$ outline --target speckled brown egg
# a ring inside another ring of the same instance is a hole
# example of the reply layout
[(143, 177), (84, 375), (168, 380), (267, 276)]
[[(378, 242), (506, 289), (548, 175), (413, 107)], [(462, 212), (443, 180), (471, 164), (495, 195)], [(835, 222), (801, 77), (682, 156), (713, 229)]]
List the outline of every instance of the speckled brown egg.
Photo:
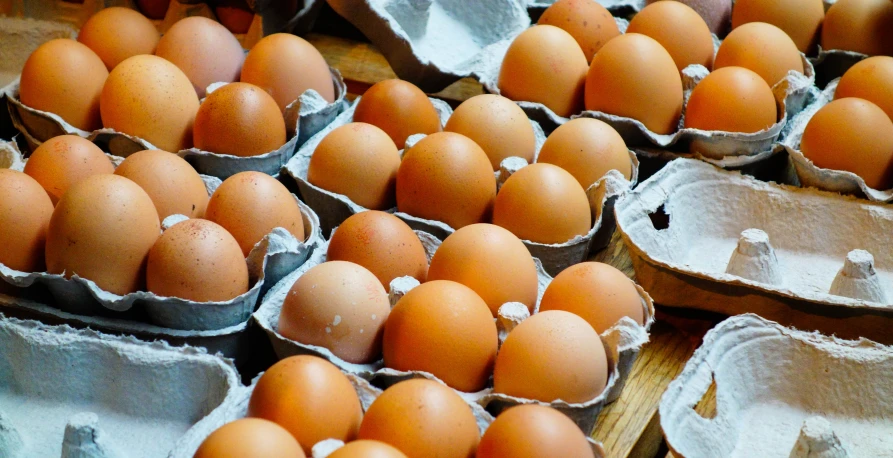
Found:
[(143, 188), (152, 199), (161, 221), (171, 215), (178, 214), (193, 218), (203, 217), (209, 199), (208, 192), (202, 179), (190, 164), (178, 155), (159, 150), (145, 150), (129, 155), (115, 170), (115, 174), (128, 178)]
[[(710, 29), (712, 33), (723, 37), (729, 30), (731, 13), (732, 13), (733, 0), (676, 0), (685, 4), (695, 10), (704, 20)], [(646, 0), (646, 4), (651, 4), (662, 0)]]
[(629, 25), (626, 33), (639, 33), (653, 38), (664, 47), (673, 59), (680, 72), (689, 65), (700, 64), (709, 70), (713, 67), (714, 53), (714, 45), (710, 29), (698, 13), (688, 6), (680, 2), (670, 1), (662, 1), (647, 6), (634, 16)]
[(819, 31), (825, 15), (825, 10), (822, 0), (788, 0), (784, 1), (764, 0), (736, 0), (732, 14), (732, 27), (734, 28), (750, 22), (764, 22), (777, 26), (791, 37), (801, 52), (810, 53), (814, 50), (819, 38)]
[(893, 121), (893, 57), (887, 56), (874, 56), (861, 61), (852, 66), (839, 81), (834, 98), (858, 97), (872, 102), (879, 106)]
[(550, 134), (543, 145), (537, 160), (538, 162), (556, 165), (570, 173), (585, 190), (611, 170), (618, 170), (628, 181), (632, 175), (632, 163), (628, 149), (623, 139), (615, 129), (602, 121), (590, 118), (577, 118), (560, 126)]
[(44, 271), (45, 266), (44, 253), (47, 229), (54, 208), (48, 196), (39, 183), (26, 174), (13, 170), (0, 168), (0, 232), (3, 236), (0, 240), (0, 263), (14, 270), (26, 272)]
[(180, 20), (164, 33), (156, 48), (155, 54), (169, 61), (181, 69), (191, 82), (198, 97), (204, 97), (206, 88), (212, 83), (239, 81), (241, 69), (245, 56), (244, 52), (235, 36), (222, 25), (214, 20), (200, 16), (191, 16)]
[(96, 53), (110, 72), (117, 64), (130, 57), (142, 54), (153, 54), (160, 38), (160, 34), (150, 20), (135, 10), (123, 7), (110, 7), (98, 11), (83, 25), (78, 35), (78, 41), (86, 45)]
[(500, 164), (505, 158), (514, 156), (524, 158), (528, 163), (533, 162), (536, 145), (534, 130), (527, 116), (519, 106), (507, 98), (492, 94), (483, 94), (468, 99), (458, 106), (448, 120), (444, 130), (464, 135), (477, 143), (488, 156), (494, 171), (499, 170)]
[(804, 67), (800, 52), (796, 45), (786, 33), (774, 25), (758, 22), (752, 22), (740, 26), (733, 30), (724, 40), (717, 52), (714, 64), (715, 69), (732, 66), (744, 67), (760, 75), (771, 88), (786, 76), (789, 71), (804, 72)]
[(356, 106), (352, 121), (371, 124), (381, 129), (389, 135), (399, 150), (403, 149), (407, 138), (414, 134), (433, 134), (442, 130), (440, 118), (432, 103), (420, 89), (411, 83), (396, 79), (389, 79), (377, 83), (367, 89)]
[(70, 39), (54, 39), (43, 44), (34, 51), (26, 61), (20, 77), (19, 98), (24, 105), (35, 109), (57, 114), (64, 120), (75, 127), (83, 130), (90, 131), (100, 128), (102, 124), (100, 116), (100, 95), (109, 73), (102, 61), (89, 47)]
[(837, 0), (826, 13), (821, 32), (821, 47), (826, 50), (844, 50), (857, 52), (869, 55), (893, 55), (893, 21), (893, 2), (886, 0)]
[(685, 127), (709, 131), (753, 133), (762, 131), (769, 128), (776, 123), (778, 115), (776, 101), (771, 88), (757, 73), (742, 67), (723, 67), (712, 72), (697, 84), (691, 93), (686, 110)]
[(286, 128), (284, 118), (275, 101), (271, 96), (256, 86), (245, 83), (231, 83), (212, 91), (201, 104), (196, 115), (193, 134), (195, 148), (216, 153), (242, 157), (262, 155), (276, 150), (286, 143)]
[(390, 445), (380, 441), (374, 440), (358, 440), (349, 443), (338, 449), (328, 456), (328, 458), (408, 458), (400, 450)]
[(558, 27), (566, 31), (577, 41), (589, 62), (603, 45), (620, 34), (617, 24), (610, 12), (597, 2), (586, 0), (559, 0), (548, 7), (543, 13), (537, 23), (541, 25), (550, 25)]
[(592, 448), (581, 430), (570, 418), (559, 411), (550, 407), (534, 404), (514, 406), (502, 412), (484, 433), (477, 451), (476, 458), (533, 457), (560, 457), (593, 458)]
[(273, 422), (267, 420), (255, 418), (242, 418), (223, 425), (210, 434), (201, 444), (195, 454), (193, 458), (241, 458), (255, 456), (269, 458), (306, 458), (304, 452), (297, 440), (285, 429)]
[(50, 139), (40, 145), (31, 155), (25, 165), (24, 172), (36, 180), (46, 191), (54, 205), (71, 186), (90, 176), (101, 174), (112, 174), (115, 170), (113, 164), (100, 148), (91, 142), (81, 137), (74, 135), (62, 135)]

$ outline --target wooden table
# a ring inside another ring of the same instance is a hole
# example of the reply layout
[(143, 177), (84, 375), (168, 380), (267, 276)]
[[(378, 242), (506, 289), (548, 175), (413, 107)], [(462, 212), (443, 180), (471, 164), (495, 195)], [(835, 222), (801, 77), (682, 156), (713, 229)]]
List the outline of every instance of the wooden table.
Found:
[[(660, 398), (668, 385), (682, 370), (686, 362), (700, 343), (705, 332), (716, 323), (717, 317), (702, 318), (658, 309), (658, 319), (651, 331), (651, 341), (642, 349), (620, 398), (605, 408), (598, 418), (593, 438), (603, 443), (610, 457), (645, 457), (664, 456), (667, 452), (659, 423), (657, 409)], [(330, 65), (340, 70), (346, 82), (351, 99), (361, 94), (373, 84), (382, 80), (396, 77), (386, 60), (374, 46), (348, 39), (310, 33), (306, 38), (319, 49)], [(621, 270), (631, 278), (636, 278), (629, 255), (619, 236), (615, 233), (608, 247), (593, 256), (592, 260), (608, 263)], [(455, 106), (470, 97), (484, 93), (482, 86), (472, 79), (466, 78), (455, 83), (433, 96), (443, 99)]]

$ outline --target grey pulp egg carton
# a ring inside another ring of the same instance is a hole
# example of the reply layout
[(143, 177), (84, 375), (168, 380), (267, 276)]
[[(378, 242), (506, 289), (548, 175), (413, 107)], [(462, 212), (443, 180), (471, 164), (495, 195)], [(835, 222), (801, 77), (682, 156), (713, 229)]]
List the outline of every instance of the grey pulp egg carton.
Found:
[(638, 282), (662, 305), (707, 310), (728, 315), (755, 313), (783, 324), (849, 338), (866, 337), (885, 343), (893, 343), (893, 293), (893, 254), (886, 236), (893, 228), (893, 208), (834, 193), (763, 182), (695, 160), (678, 159), (620, 199), (615, 207), (618, 228), (630, 253)]
[(77, 330), (67, 326), (49, 326), (33, 321), (0, 316), (0, 456), (12, 458), (59, 456), (66, 458), (94, 457), (98, 458), (163, 457), (176, 454), (180, 438), (204, 418), (218, 416), (244, 390), (231, 360), (208, 354), (204, 349), (189, 347), (173, 347), (163, 342), (144, 342), (128, 336), (116, 337), (89, 330)]
[[(662, 397), (659, 408), (662, 429), (670, 449), (679, 457), (696, 458), (759, 456), (769, 458), (844, 458), (893, 456), (893, 405), (890, 401), (893, 387), (889, 382), (893, 373), (893, 348), (867, 340), (845, 340), (825, 335), (788, 328), (751, 314), (729, 318), (707, 333), (701, 345)], [(694, 408), (711, 385), (715, 383), (716, 413), (714, 418), (703, 418)]]
[[(519, 404), (536, 403), (553, 407), (563, 412), (576, 422), (587, 435), (591, 434), (598, 414), (604, 406), (618, 398), (641, 348), (649, 340), (648, 332), (654, 320), (654, 307), (651, 298), (645, 290), (636, 284), (641, 299), (645, 320), (644, 326), (625, 317), (600, 336), (608, 355), (609, 367), (608, 385), (598, 397), (584, 403), (568, 403), (560, 400), (550, 403), (546, 403), (494, 393), (491, 386), (477, 393), (457, 392), (468, 401), (478, 404), (492, 412), (498, 412)], [(253, 319), (267, 334), (279, 359), (301, 354), (309, 354), (327, 359), (345, 372), (358, 375), (380, 386), (389, 386), (405, 379), (422, 377), (439, 381), (433, 374), (419, 371), (404, 372), (384, 367), (383, 359), (365, 364), (356, 364), (345, 361), (323, 347), (301, 343), (282, 336), (277, 330), (282, 307), (289, 292), (301, 275), (314, 266), (326, 261), (327, 243), (315, 251), (306, 264), (280, 281), (268, 292)], [(519, 303), (506, 303), (500, 309), (496, 321), (499, 334), (500, 344), (514, 327), (530, 315), (526, 306)], [(391, 282), (389, 295), (393, 307), (404, 294), (420, 283), (411, 277), (400, 277)], [(541, 298), (552, 279), (543, 269), (538, 259), (533, 258), (537, 266), (538, 282), (538, 295), (534, 313), (538, 312)], [(438, 239), (420, 230), (416, 232), (425, 248), (429, 261), (440, 244)]]

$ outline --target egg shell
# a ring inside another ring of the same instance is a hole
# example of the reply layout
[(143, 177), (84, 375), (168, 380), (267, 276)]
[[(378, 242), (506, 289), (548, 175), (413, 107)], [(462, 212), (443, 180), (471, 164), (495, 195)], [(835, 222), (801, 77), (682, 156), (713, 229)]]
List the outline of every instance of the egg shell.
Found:
[(178, 214), (193, 218), (203, 218), (209, 198), (206, 186), (200, 175), (183, 159), (175, 154), (159, 150), (145, 150), (130, 155), (115, 169), (114, 173), (129, 179), (139, 185), (152, 199), (161, 221), (171, 215)]
[(41, 271), (45, 269), (44, 251), (48, 226), (53, 212), (53, 205), (49, 197), (38, 182), (26, 174), (8, 169), (0, 168), (0, 232), (3, 236), (0, 240), (0, 264), (12, 269), (25, 272)]
[(49, 139), (38, 147), (31, 155), (25, 165), (24, 172), (36, 180), (46, 191), (54, 206), (71, 186), (91, 176), (99, 174), (110, 174), (116, 171), (112, 163), (102, 150), (90, 141), (75, 135), (63, 135)]
[(482, 94), (470, 98), (460, 104), (450, 117), (443, 130), (458, 133), (466, 136), (479, 145), (488, 156), (494, 171), (498, 171), (502, 161), (509, 157), (520, 157), (532, 163), (537, 148), (535, 132), (523, 110), (509, 99), (495, 94)]
[(611, 170), (617, 170), (629, 181), (632, 177), (632, 167), (629, 150), (620, 134), (609, 125), (599, 120), (588, 118), (577, 118), (560, 126), (548, 136), (536, 161), (555, 165), (567, 171), (576, 179), (583, 189), (587, 189)]
[(580, 46), (588, 63), (603, 45), (620, 34), (618, 27), (611, 13), (597, 2), (582, 0), (559, 0), (548, 7), (542, 14), (537, 23), (541, 25), (551, 25), (561, 28), (570, 34)]
[(271, 421), (255, 418), (244, 418), (223, 425), (208, 436), (195, 453), (194, 458), (237, 458), (249, 456), (262, 456), (270, 458), (306, 458), (304, 451), (289, 431)]
[(750, 22), (762, 22), (774, 25), (787, 33), (795, 43), (800, 52), (811, 53), (815, 48), (820, 36), (819, 31), (825, 15), (825, 10), (822, 0), (793, 0), (783, 1), (761, 0), (739, 0), (735, 3), (731, 19), (733, 29)]
[(742, 67), (724, 67), (715, 70), (698, 83), (692, 91), (686, 109), (685, 128), (694, 128), (707, 131), (755, 133), (768, 129), (777, 122), (777, 111), (775, 98), (771, 88), (757, 73)]
[(381, 441), (371, 440), (356, 440), (343, 446), (328, 456), (330, 458), (407, 458), (405, 454), (398, 449)]
[(595, 458), (591, 447), (582, 431), (566, 416), (557, 410), (542, 405), (520, 405), (508, 409), (499, 415), (482, 436), (476, 455), (477, 458), (495, 458), (521, 456), (546, 456), (587, 458)]
[(159, 20), (164, 18), (170, 4), (170, 0), (135, 0), (138, 7), (141, 12), (151, 19)]
[(286, 131), (285, 120), (274, 99), (258, 87), (250, 84), (237, 82), (224, 85), (210, 93), (202, 102), (198, 109), (193, 130), (193, 142), (196, 148), (216, 153), (242, 157), (261, 155), (279, 149), (286, 141)]
[(866, 59), (856, 64), (847, 71), (840, 80), (834, 93), (834, 98), (856, 97), (870, 101), (881, 107), (892, 121), (893, 119), (893, 57), (887, 56), (874, 56)]
[(856, 52), (869, 55), (893, 55), (893, 28), (889, 25), (893, 20), (893, 2), (885, 0), (837, 0), (826, 13), (821, 32), (821, 45), (824, 50), (843, 50)]
[(219, 20), (228, 30), (234, 34), (242, 34), (247, 33), (254, 18), (255, 14), (245, 0), (225, 0), (217, 3), (214, 9), (215, 14)]
[(153, 54), (161, 36), (158, 31), (149, 19), (133, 9), (122, 7), (108, 7), (100, 10), (93, 14), (81, 28), (78, 35), (78, 41), (86, 45), (97, 54), (110, 72), (117, 64), (130, 57), (143, 54)]
[(758, 73), (771, 88), (785, 78), (789, 71), (804, 73), (803, 62), (796, 44), (784, 31), (773, 25), (760, 22), (752, 22), (737, 27), (724, 39), (717, 52), (714, 64), (715, 69), (731, 66), (743, 67)]
[(714, 52), (714, 44), (710, 29), (698, 13), (684, 3), (672, 1), (673, 2), (658, 2), (647, 6), (634, 16), (625, 33), (639, 33), (653, 38), (664, 47), (673, 59), (679, 71), (690, 65), (697, 64), (702, 65), (708, 69), (713, 68)]
[(377, 83), (366, 90), (355, 107), (353, 118), (354, 122), (362, 122), (374, 125), (387, 133), (399, 149), (403, 149), (407, 138), (414, 134), (433, 134), (442, 130), (441, 122), (437, 112), (425, 94), (416, 86), (408, 82), (396, 79), (389, 79)]

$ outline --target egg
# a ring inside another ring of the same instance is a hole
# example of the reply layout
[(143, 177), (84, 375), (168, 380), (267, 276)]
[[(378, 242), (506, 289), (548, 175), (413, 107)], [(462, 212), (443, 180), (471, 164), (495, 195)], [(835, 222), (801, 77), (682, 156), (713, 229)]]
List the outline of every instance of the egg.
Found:
[(292, 435), (285, 429), (273, 422), (266, 420), (254, 418), (243, 418), (225, 424), (214, 431), (202, 442), (193, 458), (241, 458), (255, 456), (269, 458), (306, 458), (304, 451)]
[(46, 193), (38, 182), (26, 174), (9, 169), (0, 168), (0, 233), (4, 234), (0, 242), (0, 264), (14, 270), (25, 272), (39, 272), (45, 269), (44, 251), (48, 226), (53, 210), (53, 205)]
[(376, 276), (384, 288), (388, 290), (393, 279), (404, 276), (412, 277), (422, 283), (427, 279), (428, 263), (426, 251), (416, 233), (404, 222), (392, 214), (379, 211), (364, 211), (351, 216), (341, 223), (332, 235), (328, 245), (327, 256), (328, 261), (340, 260), (352, 262), (363, 266)]
[(854, 97), (862, 98), (878, 105), (893, 121), (893, 57), (887, 56), (874, 56), (861, 61), (852, 66), (840, 79), (834, 95), (835, 99), (839, 98)]
[(139, 55), (127, 59), (114, 68), (102, 90), (100, 102), (103, 126), (143, 139), (161, 149), (175, 152), (192, 147), (192, 131), (199, 101), (188, 78), (173, 64), (157, 56)]
[(256, 85), (271, 94), (283, 112), (287, 106), (298, 99), (306, 90), (313, 89), (329, 103), (335, 101), (335, 90), (331, 72), (323, 57), (312, 44), (294, 34), (276, 33), (267, 36), (256, 43), (246, 57), (241, 72), (241, 81)]
[(623, 317), (627, 317), (644, 326), (644, 308), (642, 299), (634, 283), (622, 272), (607, 264), (596, 262), (584, 262), (569, 267), (555, 277), (546, 289), (540, 305), (539, 311), (562, 310), (573, 313), (584, 319), (601, 335)]
[(737, 27), (727, 36), (718, 49), (714, 65), (715, 69), (732, 66), (743, 67), (753, 71), (761, 76), (771, 88), (785, 78), (789, 71), (804, 73), (803, 61), (796, 45), (786, 33), (774, 25), (758, 22), (752, 22)]
[(433, 134), (442, 130), (440, 118), (437, 111), (426, 95), (417, 87), (411, 83), (396, 79), (391, 79), (378, 82), (366, 90), (356, 105), (352, 121), (371, 124), (383, 130), (393, 141), (398, 149), (403, 149), (407, 138), (414, 134)]
[(683, 3), (672, 1), (662, 1), (647, 6), (634, 16), (629, 25), (626, 33), (638, 33), (651, 37), (664, 47), (675, 63), (678, 70), (681, 71), (690, 65), (699, 64), (709, 69), (713, 67), (714, 53), (714, 44), (710, 30), (702, 18), (691, 8)]
[(427, 136), (405, 152), (397, 173), (396, 196), (398, 210), (418, 217), (441, 221), (456, 229), (471, 224), (489, 221), (496, 192), (496, 182), (489, 159), (477, 144), (463, 135), (449, 132), (443, 132)]
[(501, 94), (511, 100), (541, 103), (559, 116), (568, 117), (582, 111), (584, 85), (588, 68), (586, 55), (571, 35), (560, 28), (550, 25), (536, 25), (524, 31), (516, 37), (509, 47), (502, 62), (498, 79), (498, 87)]
[(358, 440), (349, 443), (331, 453), (327, 458), (408, 458), (398, 449), (381, 441), (371, 440)]
[(429, 281), (410, 290), (395, 305), (385, 325), (383, 343), (384, 363), (386, 367), (402, 371), (424, 371), (434, 375), (451, 387), (464, 392), (475, 392), (484, 389), (491, 375), (497, 350), (497, 329), (490, 310), (485, 302), (471, 289), (459, 283), (445, 280)]
[(501, 162), (508, 157), (521, 157), (529, 163), (533, 162), (536, 145), (536, 139), (532, 125), (523, 110), (516, 104), (504, 97), (492, 94), (483, 94), (472, 97), (460, 104), (450, 117), (444, 129), (445, 131), (458, 133), (466, 136), (479, 145), (487, 155), (494, 171), (499, 170)]
[(244, 157), (262, 155), (279, 149), (286, 141), (286, 128), (284, 118), (275, 101), (271, 96), (256, 86), (245, 83), (229, 83), (210, 93), (200, 106), (196, 115), (193, 132), (193, 142), (196, 148), (220, 154)]
[[(722, 37), (728, 31), (729, 27), (733, 4), (733, 0), (677, 0), (695, 10), (704, 20), (711, 32)], [(646, 0), (646, 4), (648, 5), (663, 0)]]
[(169, 61), (182, 70), (192, 84), (198, 97), (204, 97), (206, 89), (210, 84), (218, 82), (234, 82), (239, 80), (245, 54), (238, 41), (224, 26), (213, 20), (202, 16), (189, 16), (178, 21), (166, 31), (158, 43), (155, 54)]
[(143, 54), (153, 54), (160, 38), (160, 34), (150, 20), (138, 12), (129, 8), (121, 7), (110, 7), (99, 10), (83, 25), (78, 35), (78, 41), (84, 44), (96, 53), (110, 72), (117, 64), (130, 57)]
[(116, 171), (112, 163), (102, 150), (90, 141), (75, 135), (61, 135), (50, 139), (38, 146), (31, 155), (25, 165), (24, 172), (36, 180), (46, 191), (54, 206), (70, 187), (88, 177), (99, 174), (110, 174)]
[(424, 379), (412, 379), (397, 383), (383, 392), (369, 407), (360, 428), (359, 438), (382, 441), (396, 447), (410, 458), (473, 458), (480, 439), (480, 434), (471, 408), (456, 392), (437, 382)]
[(623, 139), (615, 129), (602, 121), (590, 118), (576, 118), (560, 126), (551, 133), (543, 145), (537, 161), (558, 166), (570, 173), (585, 190), (611, 170), (617, 170), (629, 181), (632, 175), (632, 163), (628, 149)]
[(643, 123), (646, 128), (658, 134), (668, 134), (675, 131), (681, 116), (683, 95), (681, 78), (673, 58), (657, 41), (644, 35), (627, 33), (607, 43), (593, 60), (586, 79), (585, 102), (586, 109), (635, 119)]
[(284, 300), (277, 330), (284, 337), (302, 343), (327, 348), (336, 356), (348, 362), (360, 364), (375, 362), (381, 358), (382, 333), (390, 311), (390, 305), (388, 293), (373, 274), (360, 265), (344, 261), (329, 261), (313, 267), (297, 279)]
[(582, 431), (570, 418), (553, 408), (534, 404), (513, 406), (501, 413), (485, 432), (478, 447), (476, 458), (496, 458), (524, 456), (594, 458), (593, 451)]
[(308, 181), (314, 185), (329, 191), (347, 196), (353, 202), (365, 208), (380, 210), (392, 209), (396, 203), (396, 178), (401, 159), (398, 149), (387, 133), (374, 125), (360, 122), (352, 122), (334, 129), (319, 142), (310, 159), (307, 175)]
[(548, 7), (542, 14), (537, 23), (541, 25), (550, 25), (558, 27), (569, 33), (576, 41), (583, 51), (587, 61), (591, 61), (592, 58), (604, 44), (620, 34), (617, 24), (610, 12), (597, 2), (585, 0), (559, 0)]
[(566, 242), (577, 236), (585, 236), (592, 227), (591, 211), (586, 193), (573, 176), (559, 166), (543, 163), (537, 163), (525, 167), (511, 175), (501, 188), (496, 198), (493, 213), (493, 223), (509, 230), (520, 239), (545, 244), (558, 244)]
[(757, 73), (742, 67), (726, 67), (715, 70), (700, 81), (691, 93), (686, 110), (685, 127), (709, 131), (753, 133), (765, 130), (774, 125), (777, 119), (776, 101), (771, 88)]
[(362, 408), (356, 392), (350, 381), (337, 367), (321, 358), (307, 355), (287, 357), (273, 365), (258, 380), (249, 401), (247, 413), (249, 417), (262, 418), (275, 422), (290, 432), (300, 444), (306, 454), (310, 453), (312, 446), (321, 440), (335, 439), (347, 442), (356, 439), (362, 417)]
[(231, 32), (235, 34), (244, 34), (248, 31), (255, 15), (245, 0), (224, 0), (216, 3), (214, 10), (215, 14), (221, 23)]
[(150, 196), (158, 213), (159, 219), (163, 221), (166, 217), (176, 214), (184, 215), (191, 218), (201, 218), (204, 214), (209, 199), (208, 192), (202, 179), (189, 163), (177, 155), (162, 150), (145, 150), (131, 154), (115, 169), (114, 173), (129, 179), (139, 185)]
[(819, 39), (819, 31), (825, 15), (823, 0), (788, 0), (784, 1), (766, 0), (737, 0), (732, 11), (732, 27), (736, 28), (744, 24), (754, 22), (760, 22), (772, 24), (784, 31), (793, 40), (800, 52), (809, 53), (813, 51)]
[(552, 310), (538, 313), (523, 321), (509, 333), (498, 353), (494, 369), (494, 392), (521, 398), (549, 402), (560, 400), (570, 403), (582, 403), (593, 399), (603, 392), (608, 379), (608, 362), (604, 347), (596, 331), (582, 318), (572, 313), (558, 310)]
[(170, 0), (136, 0), (136, 3), (140, 11), (142, 11), (148, 18), (157, 20), (164, 19), (170, 3)]
[(819, 167), (828, 169), (849, 171), (863, 178), (868, 186), (877, 189), (893, 189), (893, 123), (880, 107), (871, 102), (856, 98), (843, 98), (835, 100), (821, 108), (809, 121), (802, 136), (800, 147), (804, 155)]
[(109, 73), (102, 61), (89, 47), (70, 39), (53, 39), (39, 46), (27, 59), (20, 75), (19, 98), (24, 105), (34, 109), (54, 113), (76, 128), (88, 131), (99, 129), (102, 125), (100, 115), (100, 95)]
[(295, 198), (284, 185), (268, 175), (258, 172), (239, 172), (226, 179), (217, 189), (209, 200), (205, 214), (205, 218), (222, 226), (230, 232), (238, 242), (246, 258), (253, 247), (276, 227), (284, 228), (299, 241), (305, 241), (303, 217)]
[(160, 226), (156, 210), (150, 198), (138, 185), (127, 179), (113, 174), (102, 174), (89, 177), (72, 186), (61, 198), (55, 208), (47, 230), (46, 256), (47, 272), (54, 274), (64, 274), (68, 278), (76, 275), (93, 281), (101, 289), (119, 295), (123, 295), (140, 290), (144, 287), (146, 262), (150, 250), (159, 236)]
[(537, 269), (532, 257), (526, 246), (513, 234), (504, 228), (490, 224), (473, 224), (462, 228), (447, 237), (434, 254), (428, 274), (428, 280), (448, 280), (460, 283), (470, 288), (484, 300), (495, 318), (500, 307), (507, 302), (518, 302), (524, 304), (532, 313), (537, 299), (538, 287)]
[(893, 55), (893, 26), (893, 2), (886, 0), (837, 0), (826, 13), (821, 32), (821, 47), (826, 50), (841, 50), (852, 51), (869, 55)]

